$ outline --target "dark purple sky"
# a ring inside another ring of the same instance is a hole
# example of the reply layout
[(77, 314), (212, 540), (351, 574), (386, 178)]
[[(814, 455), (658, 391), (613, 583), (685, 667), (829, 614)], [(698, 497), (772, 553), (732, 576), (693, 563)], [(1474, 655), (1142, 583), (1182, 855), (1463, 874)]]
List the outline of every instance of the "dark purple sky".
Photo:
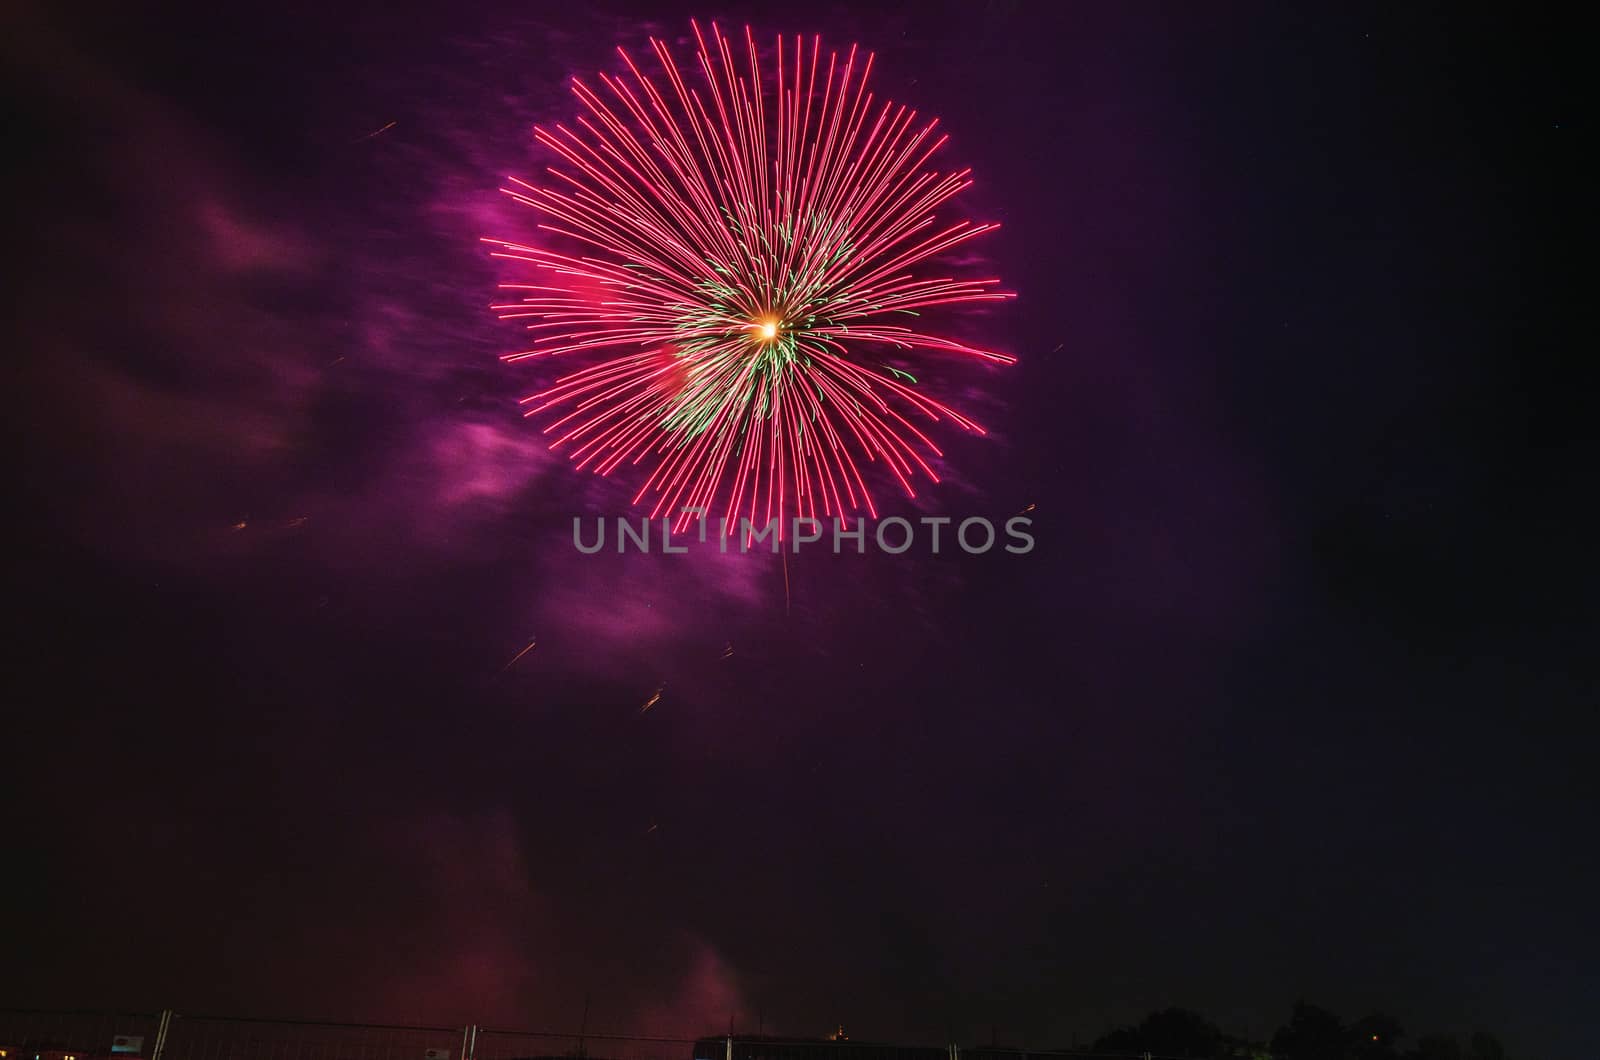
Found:
[[(894, 15), (794, 4), (686, 8), (462, 1), (451, 4), (15, 10), (5, 16), (7, 97), (23, 101), (15, 131), (11, 409), (19, 564), (6, 728), (0, 1002), (569, 1026), (593, 993), (592, 1025), (667, 1033), (743, 1024), (891, 1039), (989, 1036), (1061, 1045), (1169, 1003), (1202, 1009), (1234, 1033), (1267, 1036), (1301, 995), (1345, 1013), (1392, 1010), (1411, 1030), (1496, 1028), (1517, 1054), (1593, 1051), (1595, 739), (1592, 372), (1566, 344), (1558, 250), (1574, 214), (1581, 128), (1558, 26), (1386, 6), (910, 4)], [(475, 241), (528, 224), (494, 192), (504, 173), (536, 173), (530, 125), (573, 115), (564, 77), (615, 67), (611, 48), (686, 34), (691, 14), (876, 49), (878, 91), (943, 118), (950, 161), (976, 170), (966, 212), (1006, 225), (980, 249), (1020, 298), (978, 324), (1019, 366), (943, 377), (993, 436), (951, 439), (945, 484), (886, 513), (1005, 516), (1036, 503), (1031, 556), (795, 557), (789, 610), (774, 557), (575, 556), (570, 517), (624, 511), (627, 492), (552, 459), (514, 404), (543, 377), (496, 360), (519, 336), (485, 309), (500, 274)]]

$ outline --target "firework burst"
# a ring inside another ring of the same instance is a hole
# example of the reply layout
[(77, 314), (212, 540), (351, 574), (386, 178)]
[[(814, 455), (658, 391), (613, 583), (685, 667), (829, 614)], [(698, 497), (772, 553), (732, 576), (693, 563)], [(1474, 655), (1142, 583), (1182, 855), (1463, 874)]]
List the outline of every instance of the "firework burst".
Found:
[(929, 307), (1008, 299), (997, 279), (933, 275), (938, 256), (999, 226), (937, 219), (939, 209), (971, 183), (968, 170), (942, 174), (925, 168), (947, 139), (906, 107), (875, 100), (866, 87), (874, 57), (823, 51), (820, 38), (776, 42), (772, 76), (765, 73), (748, 27), (742, 61), (714, 23), (708, 36), (694, 23), (701, 83), (691, 87), (665, 43), (650, 41), (665, 82), (658, 86), (619, 48), (627, 75), (599, 77), (600, 91), (576, 79), (572, 88), (585, 109), (572, 127), (535, 128), (535, 139), (560, 158), (541, 187), (511, 177), (503, 192), (541, 213), (541, 239), (528, 243), (489, 239), (497, 256), (533, 264), (538, 283), (500, 285), (507, 300), (493, 306), (506, 318), (532, 318), (533, 345), (505, 360), (586, 354), (594, 360), (523, 401), (528, 416), (559, 410), (544, 431), (581, 466), (606, 475), (626, 464), (648, 468), (633, 503), (653, 497), (651, 517), (692, 509), (763, 525), (773, 518), (835, 516), (876, 511), (863, 464), (882, 463), (910, 496), (917, 471), (939, 481), (927, 458), (943, 455), (915, 421), (947, 421), (981, 434), (975, 422), (916, 390), (914, 377), (879, 360), (893, 351), (1013, 364), (1014, 358), (921, 330), (920, 314)]

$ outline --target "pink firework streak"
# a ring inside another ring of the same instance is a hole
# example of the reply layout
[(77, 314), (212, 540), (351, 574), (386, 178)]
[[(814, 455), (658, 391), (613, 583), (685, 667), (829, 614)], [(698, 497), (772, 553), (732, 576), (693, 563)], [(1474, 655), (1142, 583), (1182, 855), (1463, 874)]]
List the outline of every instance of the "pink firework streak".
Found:
[(910, 497), (917, 469), (939, 481), (926, 456), (943, 454), (912, 420), (949, 421), (982, 435), (979, 424), (912, 389), (914, 377), (871, 358), (873, 350), (934, 351), (1009, 365), (1015, 358), (919, 330), (922, 309), (1011, 298), (997, 280), (925, 275), (939, 255), (999, 225), (937, 221), (935, 212), (970, 184), (969, 169), (943, 175), (923, 168), (947, 140), (903, 105), (876, 103), (866, 87), (874, 56), (823, 54), (820, 39), (776, 42), (775, 76), (766, 79), (748, 27), (743, 62), (714, 23), (708, 39), (694, 22), (703, 87), (690, 87), (663, 42), (650, 41), (666, 79), (665, 92), (619, 48), (628, 76), (599, 75), (605, 96), (575, 79), (572, 88), (586, 110), (573, 127), (535, 128), (535, 138), (565, 161), (541, 188), (511, 177), (504, 193), (544, 215), (538, 227), (570, 251), (493, 239), (497, 256), (537, 266), (538, 284), (502, 284), (519, 299), (494, 305), (504, 319), (532, 318), (533, 348), (504, 356), (509, 361), (574, 353), (599, 359), (523, 401), (528, 417), (557, 408), (564, 413), (545, 429), (579, 466), (607, 475), (625, 463), (650, 467), (633, 503), (654, 495), (651, 517), (690, 509), (714, 515), (725, 494), (729, 533), (738, 518), (786, 521), (876, 510), (861, 460), (883, 463)]

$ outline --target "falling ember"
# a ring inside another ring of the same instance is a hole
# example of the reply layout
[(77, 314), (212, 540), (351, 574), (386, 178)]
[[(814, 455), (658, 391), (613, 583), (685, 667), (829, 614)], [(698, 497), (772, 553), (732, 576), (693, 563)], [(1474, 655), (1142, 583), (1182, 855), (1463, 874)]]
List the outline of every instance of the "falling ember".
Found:
[(659, 701), (664, 690), (665, 685), (661, 684), (654, 692), (646, 702), (640, 707), (639, 714), (642, 715), (654, 707)]
[(637, 463), (648, 469), (633, 502), (652, 496), (651, 517), (693, 509), (759, 524), (793, 515), (815, 517), (877, 512), (862, 463), (881, 463), (909, 496), (917, 472), (939, 481), (928, 458), (943, 455), (915, 420), (944, 421), (981, 435), (980, 425), (916, 390), (913, 376), (870, 357), (886, 348), (917, 356), (953, 354), (1000, 365), (1016, 359), (920, 329), (923, 309), (1011, 299), (994, 278), (960, 279), (931, 266), (938, 256), (999, 226), (937, 219), (938, 210), (972, 183), (968, 170), (940, 174), (924, 167), (947, 139), (908, 108), (876, 99), (866, 88), (874, 56), (823, 51), (820, 39), (777, 39), (768, 73), (747, 27), (742, 60), (714, 23), (708, 36), (694, 23), (700, 84), (693, 87), (664, 42), (650, 41), (662, 74), (650, 78), (620, 49), (627, 76), (600, 75), (597, 88), (576, 79), (572, 88), (586, 111), (573, 125), (535, 129), (536, 140), (560, 158), (542, 187), (510, 177), (504, 193), (540, 213), (539, 240), (529, 243), (489, 239), (496, 256), (534, 266), (533, 283), (503, 284), (502, 318), (528, 320), (533, 344), (505, 360), (587, 354), (591, 360), (524, 401), (526, 416), (561, 410), (545, 431), (578, 465), (603, 474)]
[(357, 138), (354, 142), (359, 142), (373, 138), (393, 128), (397, 125), (397, 121), (390, 120), (388, 123), (377, 129)]
[(530, 642), (508, 661), (502, 669), (501, 673), (507, 672), (536, 647), (536, 638), (530, 640)]

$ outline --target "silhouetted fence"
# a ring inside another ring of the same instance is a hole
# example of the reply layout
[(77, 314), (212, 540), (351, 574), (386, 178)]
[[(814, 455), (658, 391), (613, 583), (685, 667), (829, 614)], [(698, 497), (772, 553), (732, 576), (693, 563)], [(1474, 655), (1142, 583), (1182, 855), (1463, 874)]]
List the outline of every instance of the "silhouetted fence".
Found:
[(158, 1013), (0, 1009), (0, 1060), (1093, 1060), (1185, 1060), (1177, 1057), (956, 1046), (915, 1047), (841, 1040), (812, 1040), (743, 1035), (698, 1038), (505, 1030), (472, 1025), (457, 1027), (262, 1019), (184, 1014), (169, 1010)]

